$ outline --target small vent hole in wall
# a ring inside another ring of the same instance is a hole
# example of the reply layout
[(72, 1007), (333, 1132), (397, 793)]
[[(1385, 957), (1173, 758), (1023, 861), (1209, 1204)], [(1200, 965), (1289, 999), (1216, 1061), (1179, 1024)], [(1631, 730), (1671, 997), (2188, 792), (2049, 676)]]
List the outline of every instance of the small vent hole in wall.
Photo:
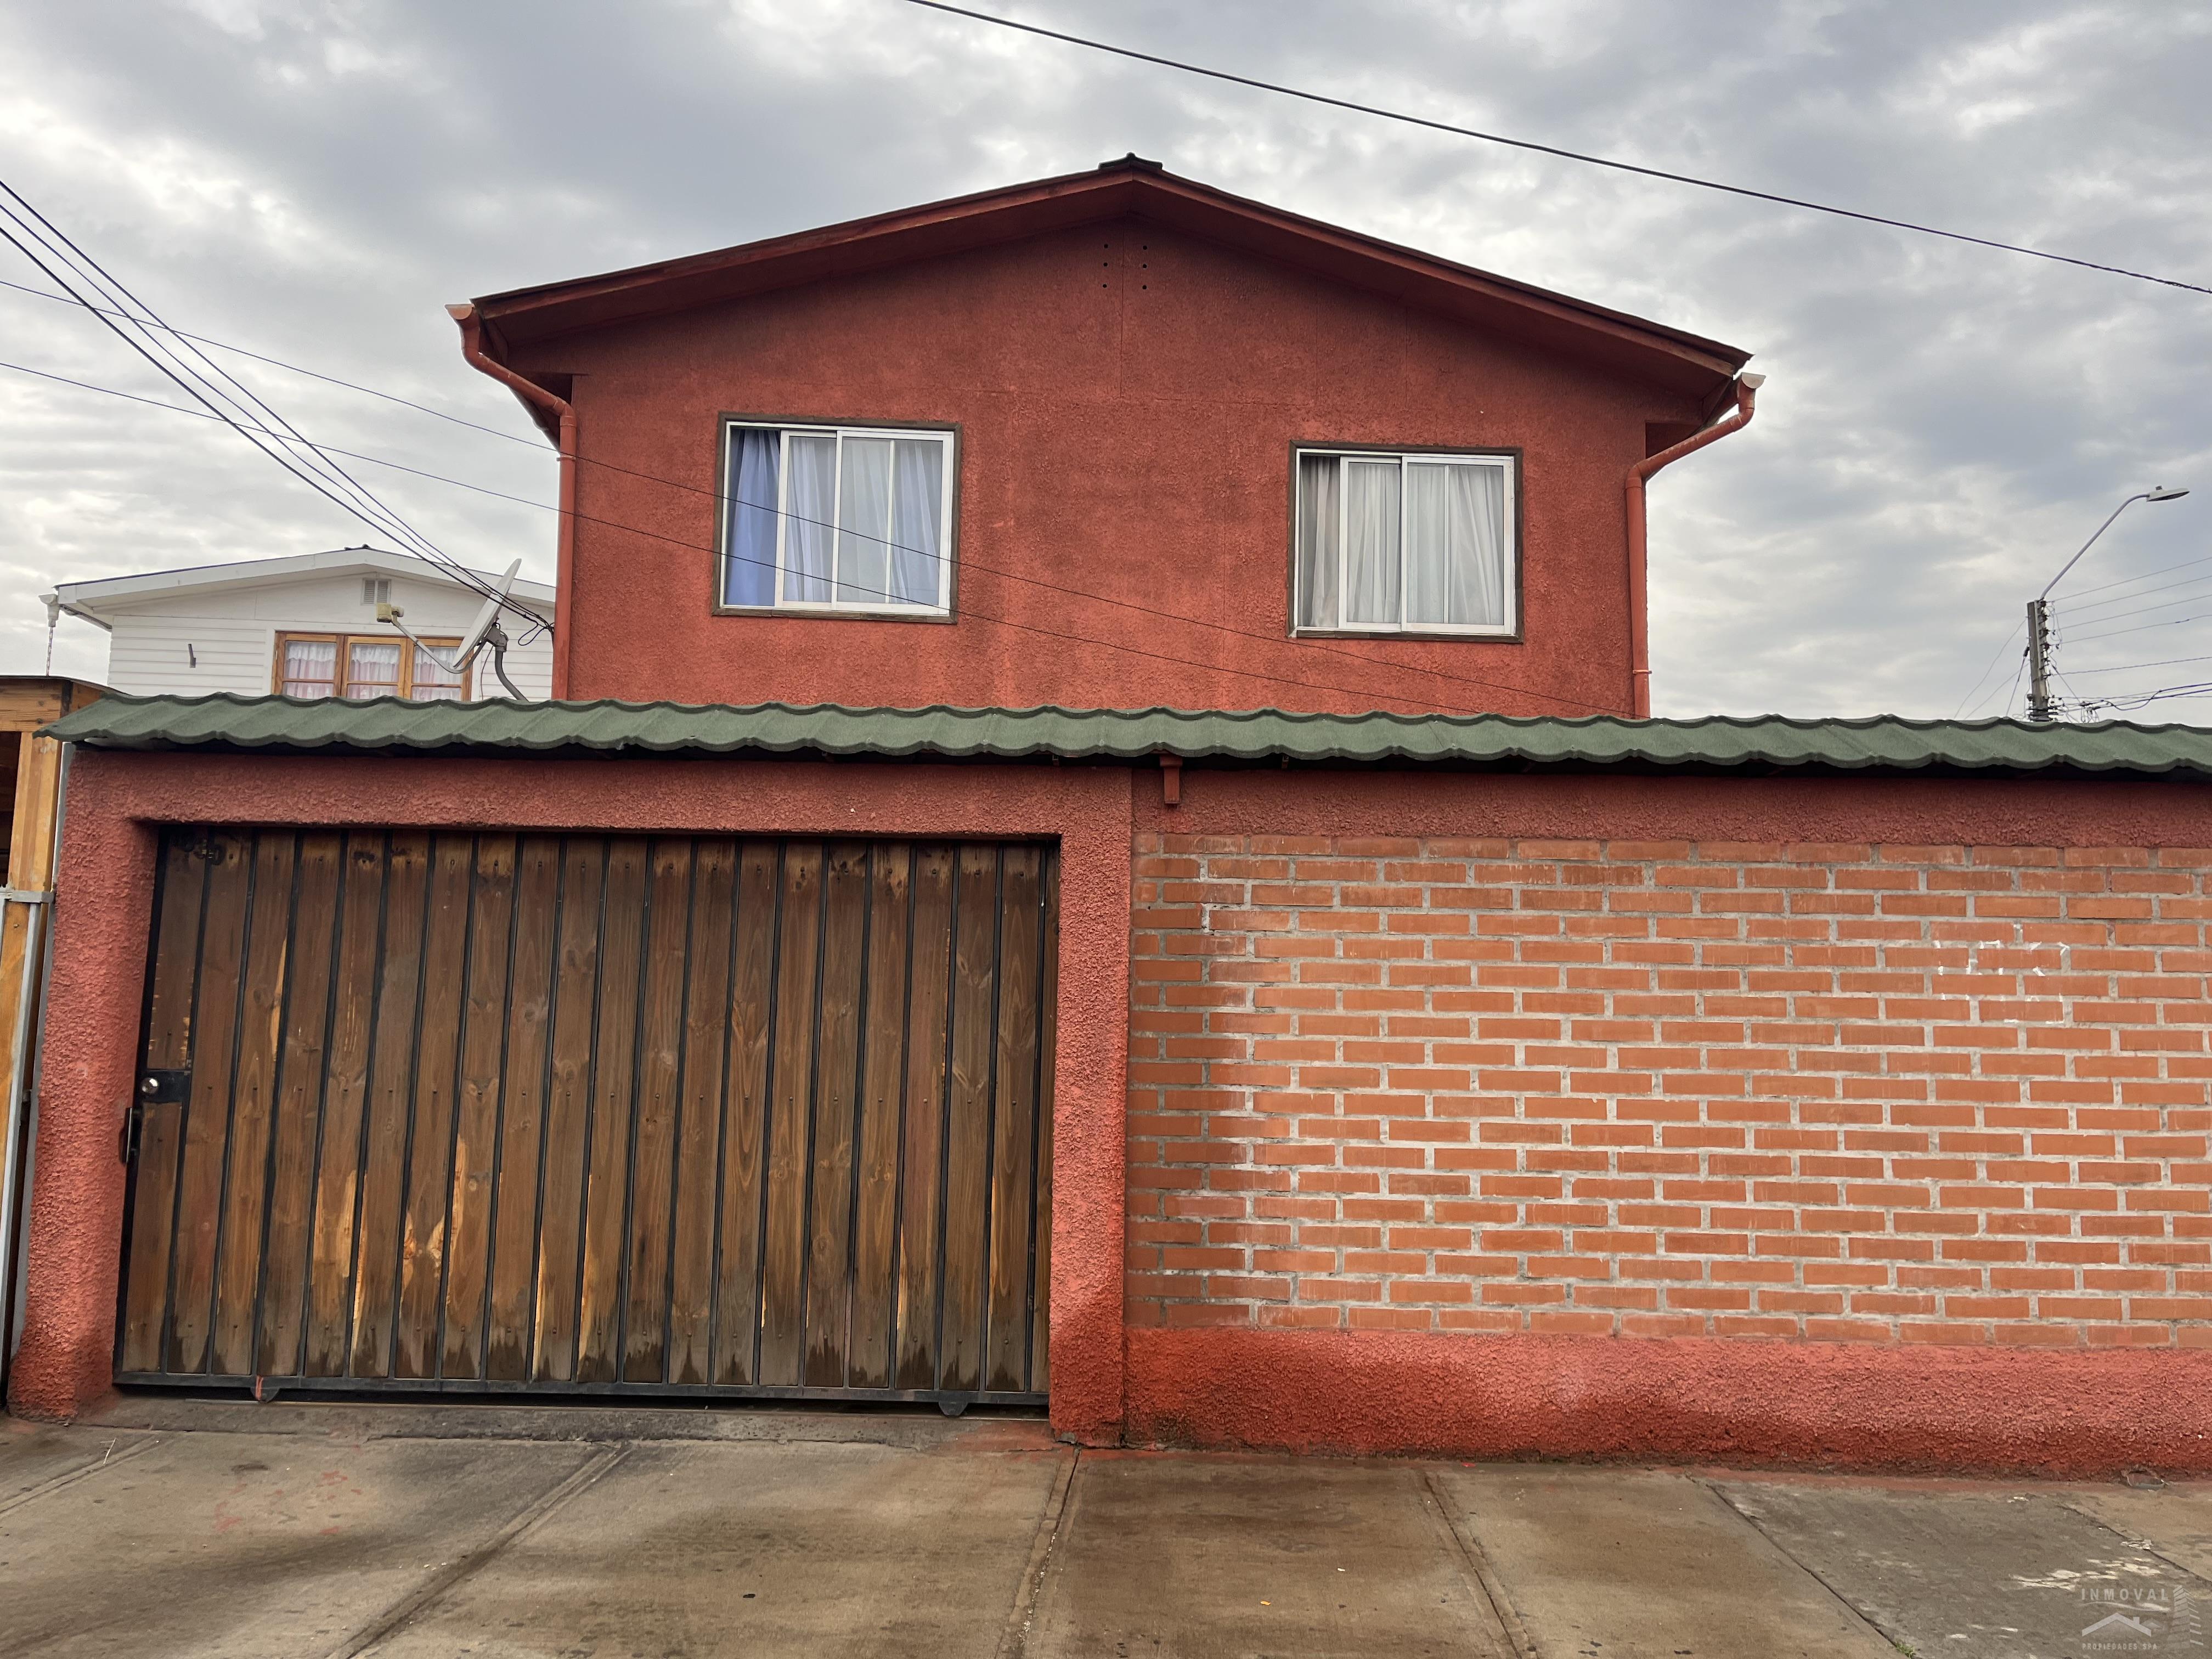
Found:
[(362, 580), (362, 602), (368, 606), (390, 602), (390, 580), (386, 578), (370, 578)]

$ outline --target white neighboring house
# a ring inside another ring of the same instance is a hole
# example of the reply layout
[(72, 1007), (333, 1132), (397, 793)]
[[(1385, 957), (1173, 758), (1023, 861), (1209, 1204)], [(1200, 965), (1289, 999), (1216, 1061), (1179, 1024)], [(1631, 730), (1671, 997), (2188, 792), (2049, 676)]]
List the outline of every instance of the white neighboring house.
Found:
[[(393, 695), (426, 700), (505, 697), (486, 650), (463, 676), (453, 675), (376, 616), (380, 601), (399, 607), (406, 630), (434, 647), (456, 645), (483, 603), (479, 594), (420, 559), (380, 549), (356, 548), (61, 584), (45, 597), (51, 617), (64, 612), (110, 632), (107, 684), (118, 691), (141, 695), (240, 694), (363, 697)], [(552, 586), (517, 579), (510, 599), (549, 624), (531, 643), (507, 652), (506, 672), (526, 699), (550, 696)], [(528, 620), (509, 611), (501, 623), (511, 640), (526, 632)]]

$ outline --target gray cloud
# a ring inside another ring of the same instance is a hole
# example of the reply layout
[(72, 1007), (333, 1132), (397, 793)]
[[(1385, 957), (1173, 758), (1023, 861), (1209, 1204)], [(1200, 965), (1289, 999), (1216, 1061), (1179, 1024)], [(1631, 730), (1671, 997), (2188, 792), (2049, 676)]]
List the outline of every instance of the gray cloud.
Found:
[[(11, 3), (0, 9), (0, 145), (14, 181), (178, 324), (531, 436), (510, 399), (459, 362), (444, 300), (751, 239), (1092, 163), (1132, 149), (1234, 191), (1746, 345), (1771, 378), (1754, 426), (1653, 485), (1654, 638), (1661, 711), (1952, 712), (2040, 585), (2122, 496), (2158, 481), (2202, 484), (2187, 503), (2130, 512), (2069, 586), (2084, 589), (2212, 554), (2212, 299), (1520, 154), (1127, 64), (883, 0), (450, 6), (422, 0)], [(1633, 4), (1623, 0), (1218, 0), (1208, 5), (1024, 0), (1029, 20), (1428, 115), (2197, 280), (2210, 280), (2212, 4), (2066, 4), (2050, 0)], [(0, 669), (37, 670), (46, 642), (35, 594), (56, 579), (353, 543), (364, 533), (219, 428), (0, 373)], [(549, 502), (545, 453), (248, 364), (239, 370), (316, 436)], [(453, 552), (550, 574), (550, 515), (422, 481), (364, 475)], [(2212, 653), (2212, 621), (2186, 605), (2117, 623), (2085, 592), (2070, 634), (2156, 624), (2064, 648), (2081, 690), (2146, 690), (2201, 672), (2128, 665)], [(82, 315), (0, 289), (0, 356), (161, 398), (162, 384)], [(76, 623), (63, 629), (58, 668), (96, 665), (97, 640)]]

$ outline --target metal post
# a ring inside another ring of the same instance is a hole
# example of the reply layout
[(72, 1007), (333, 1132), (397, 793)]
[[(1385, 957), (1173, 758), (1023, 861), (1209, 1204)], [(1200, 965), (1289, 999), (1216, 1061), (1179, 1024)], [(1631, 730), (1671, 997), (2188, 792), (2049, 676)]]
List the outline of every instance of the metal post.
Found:
[(2049, 687), (2049, 639), (2046, 599), (2039, 598), (2027, 602), (2027, 611), (2030, 685), (2028, 715), (2032, 720), (2048, 721), (2053, 717)]

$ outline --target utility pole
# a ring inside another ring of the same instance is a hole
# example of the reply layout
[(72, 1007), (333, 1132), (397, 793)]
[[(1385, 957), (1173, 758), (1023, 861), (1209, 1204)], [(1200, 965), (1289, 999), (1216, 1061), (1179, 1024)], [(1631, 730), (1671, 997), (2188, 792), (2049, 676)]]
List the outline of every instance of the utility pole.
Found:
[(2027, 603), (2027, 649), (2030, 679), (2028, 715), (2033, 721), (2047, 722), (2053, 717), (2049, 687), (2049, 636), (2047, 599), (2039, 597)]

